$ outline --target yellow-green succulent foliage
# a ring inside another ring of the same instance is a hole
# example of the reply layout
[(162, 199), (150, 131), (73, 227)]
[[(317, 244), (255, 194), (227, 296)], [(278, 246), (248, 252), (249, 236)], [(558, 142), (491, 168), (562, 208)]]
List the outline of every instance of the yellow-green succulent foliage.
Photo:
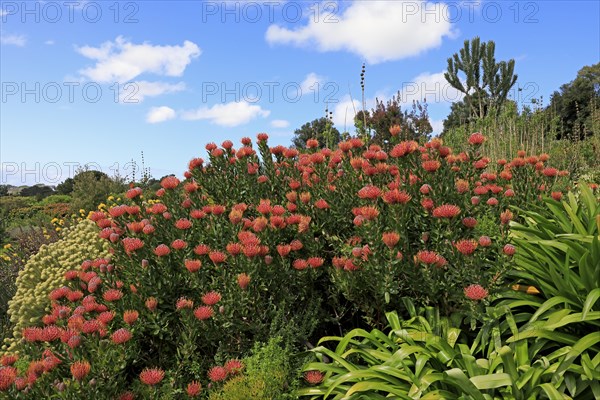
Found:
[(108, 242), (98, 237), (98, 229), (92, 221), (86, 220), (64, 230), (61, 239), (48, 245), (41, 246), (37, 254), (33, 255), (27, 262), (24, 269), (20, 271), (16, 281), (17, 290), (13, 298), (9, 302), (8, 314), (13, 325), (13, 338), (6, 338), (2, 347), (3, 351), (12, 349), (17, 345), (24, 327), (33, 325), (38, 323), (46, 312), (50, 310), (51, 304), (48, 296), (50, 291), (65, 284), (64, 273), (69, 270), (79, 268), (84, 260), (108, 257)]

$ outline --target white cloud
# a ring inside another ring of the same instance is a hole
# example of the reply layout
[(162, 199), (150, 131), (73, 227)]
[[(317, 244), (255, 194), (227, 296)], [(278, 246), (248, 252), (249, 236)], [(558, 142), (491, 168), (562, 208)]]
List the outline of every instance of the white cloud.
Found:
[(252, 105), (245, 101), (240, 102), (232, 102), (224, 104), (217, 104), (210, 108), (203, 107), (190, 111), (186, 111), (182, 113), (182, 119), (187, 120), (207, 120), (214, 124), (226, 127), (233, 127), (245, 124), (258, 117), (268, 117), (271, 111), (262, 109), (259, 105)]
[[(362, 111), (362, 106), (360, 101), (356, 99), (351, 98), (349, 95), (345, 95), (335, 106), (332, 111), (333, 111), (333, 122), (336, 127), (340, 132), (345, 130), (351, 132), (354, 130), (354, 118), (357, 112)], [(368, 106), (367, 109), (371, 109)]]
[(8, 13), (6, 10), (2, 9), (0, 9), (0, 17), (3, 17), (9, 14)]
[(289, 127), (290, 124), (289, 121), (285, 120), (274, 120), (272, 121), (271, 122), (271, 126), (275, 128), (285, 128)]
[(444, 120), (434, 120), (430, 118), (430, 123), (433, 129), (432, 136), (439, 136), (443, 130), (443, 124)]
[(304, 95), (312, 93), (316, 91), (322, 90), (323, 83), (326, 77), (320, 76), (313, 72), (311, 72), (305, 77), (304, 81), (300, 84), (302, 93)]
[(12, 34), (7, 35), (3, 33), (0, 33), (0, 44), (5, 45), (12, 45), (16, 46), (21, 47), (25, 46), (27, 41), (25, 36), (24, 35), (20, 35)]
[(172, 108), (164, 106), (159, 107), (155, 107), (151, 108), (146, 117), (146, 122), (154, 124), (162, 122), (176, 118), (176, 112)]
[(54, 45), (55, 43), (55, 41), (53, 40), (48, 40), (44, 42), (46, 45)]
[(266, 32), (266, 40), (271, 44), (284, 44), (308, 47), (314, 47), (321, 52), (338, 51), (347, 51), (355, 54), (374, 64), (386, 61), (396, 60), (416, 55), (426, 50), (440, 46), (444, 36), (453, 36), (452, 25), (447, 17), (447, 5), (425, 1), (399, 0), (389, 1), (373, 0), (371, 1), (355, 1), (343, 10), (331, 16), (336, 21), (325, 21), (325, 15), (331, 15), (331, 6), (320, 14), (324, 18), (308, 18), (307, 24), (297, 29), (290, 29), (277, 25), (271, 25)]
[(186, 86), (184, 82), (180, 82), (176, 84), (172, 84), (164, 82), (135, 81), (121, 86), (119, 89), (119, 97), (121, 103), (142, 103), (146, 97), (156, 97), (163, 94), (179, 92), (185, 90)]
[(445, 71), (437, 73), (423, 73), (417, 76), (410, 81), (402, 82), (402, 86), (400, 89), (400, 100), (403, 105), (412, 104), (413, 100), (421, 101), (426, 98), (428, 104), (449, 103), (455, 102), (461, 100), (463, 95), (451, 86), (446, 80), (444, 76)]
[(195, 43), (185, 40), (182, 46), (152, 45), (147, 43), (139, 44), (134, 44), (119, 36), (112, 42), (108, 41), (97, 47), (85, 46), (77, 48), (78, 52), (85, 57), (96, 61), (95, 66), (78, 71), (84, 76), (91, 80), (102, 83), (125, 82), (132, 80), (144, 73), (150, 73), (168, 76), (182, 76), (186, 68), (191, 62), (193, 58), (197, 58), (201, 53), (200, 49)]

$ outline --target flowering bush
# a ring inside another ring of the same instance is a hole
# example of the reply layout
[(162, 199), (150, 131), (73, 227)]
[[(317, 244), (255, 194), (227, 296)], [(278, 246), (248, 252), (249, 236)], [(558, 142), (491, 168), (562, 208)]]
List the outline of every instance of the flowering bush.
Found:
[[(534, 203), (542, 193), (550, 193), (562, 173), (546, 166), (546, 157), (517, 157), (513, 161), (494, 164), (477, 151), (485, 138), (474, 133), (469, 152), (455, 155), (437, 138), (423, 146), (411, 141), (393, 142), (389, 153), (355, 138), (340, 143), (337, 149), (320, 148), (316, 140), (308, 140), (306, 152), (280, 146), (268, 148), (266, 134), (259, 134), (256, 152), (249, 138), (242, 139), (242, 147), (235, 150), (231, 141), (207, 144), (209, 163), (199, 158), (191, 160), (183, 182), (174, 176), (164, 177), (153, 201), (140, 188), (130, 188), (124, 203), (91, 213), (90, 218), (101, 229), (99, 236), (111, 245), (110, 257), (86, 260), (79, 268), (64, 272), (69, 285), (56, 287), (48, 294), (53, 304), (41, 322), (23, 329), (27, 361), (14, 377), (7, 378), (6, 390), (17, 396), (19, 389), (47, 397), (52, 389), (97, 398), (132, 398), (134, 392), (145, 397), (197, 394), (204, 388), (219, 389), (235, 374), (231, 361), (243, 356), (256, 340), (281, 335), (298, 343), (322, 332), (330, 322), (344, 323), (341, 312), (347, 305), (374, 324), (385, 323), (385, 310), (401, 308), (401, 297), (410, 296), (419, 304), (440, 306), (443, 315), (482, 300), (498, 286), (515, 247), (507, 243), (506, 226), (513, 217), (508, 205)], [(496, 236), (480, 235), (477, 226), (482, 217), (495, 222)]]
[(18, 274), (16, 281), (16, 292), (13, 298), (8, 302), (8, 312), (13, 328), (13, 338), (5, 338), (2, 350), (12, 350), (22, 336), (22, 331), (25, 327), (41, 323), (45, 313), (50, 310), (51, 304), (48, 294), (55, 288), (65, 284), (64, 273), (69, 270), (78, 268), (82, 261), (89, 257), (100, 257), (108, 255), (108, 245), (98, 237), (98, 229), (89, 221), (84, 221), (62, 231), (62, 238), (53, 243), (42, 245), (37, 253), (30, 257)]

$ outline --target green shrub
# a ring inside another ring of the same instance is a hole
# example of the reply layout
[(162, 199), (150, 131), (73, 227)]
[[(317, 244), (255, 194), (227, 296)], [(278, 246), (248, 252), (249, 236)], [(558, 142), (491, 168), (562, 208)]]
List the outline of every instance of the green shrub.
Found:
[(71, 196), (67, 195), (59, 194), (54, 194), (56, 195), (51, 195), (45, 198), (39, 202), (41, 205), (48, 205), (56, 203), (70, 203), (72, 199)]
[(243, 374), (230, 380), (219, 391), (210, 393), (209, 400), (245, 400), (252, 399), (275, 400), (291, 399), (294, 386), (293, 375), (295, 371), (289, 347), (283, 347), (281, 338), (270, 338), (269, 343), (263, 344), (257, 343), (254, 347), (252, 355), (243, 360), (245, 367)]
[(78, 268), (83, 261), (90, 257), (99, 258), (108, 256), (108, 245), (98, 237), (98, 230), (92, 222), (86, 220), (70, 228), (65, 229), (61, 240), (41, 247), (38, 252), (29, 259), (24, 268), (20, 271), (16, 280), (16, 292), (9, 304), (8, 311), (13, 327), (13, 339), (6, 338), (2, 349), (7, 350), (17, 344), (23, 328), (39, 323), (45, 312), (49, 311), (50, 303), (48, 296), (50, 291), (65, 284), (64, 273), (69, 270)]

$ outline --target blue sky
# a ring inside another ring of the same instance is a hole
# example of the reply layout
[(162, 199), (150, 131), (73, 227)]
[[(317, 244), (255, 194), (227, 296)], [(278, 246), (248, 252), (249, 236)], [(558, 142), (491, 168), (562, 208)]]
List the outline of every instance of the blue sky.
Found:
[(400, 89), (403, 102), (426, 97), (435, 134), (439, 132), (452, 101), (459, 97), (443, 79), (447, 58), (462, 47), (462, 42), (475, 36), (496, 42), (496, 60), (515, 59), (519, 86), (524, 89), (516, 99), (522, 105), (542, 95), (545, 102), (560, 85), (573, 79), (580, 68), (600, 61), (600, 2), (596, 1), (362, 1), (156, 1), (0, 1), (0, 79), (1, 83), (0, 122), (0, 184), (57, 183), (72, 175), (77, 165), (89, 164), (112, 175), (117, 168), (122, 176), (131, 173), (131, 159), (140, 167), (141, 151), (155, 178), (172, 172), (180, 176), (190, 158), (204, 155), (204, 144), (230, 139), (237, 143), (241, 137), (268, 131), (271, 145), (290, 144), (293, 131), (304, 123), (324, 115), (326, 106), (333, 111), (337, 128), (353, 132), (353, 111), (360, 108), (360, 68), (366, 62), (366, 101), (369, 109), (377, 98), (387, 100)]

